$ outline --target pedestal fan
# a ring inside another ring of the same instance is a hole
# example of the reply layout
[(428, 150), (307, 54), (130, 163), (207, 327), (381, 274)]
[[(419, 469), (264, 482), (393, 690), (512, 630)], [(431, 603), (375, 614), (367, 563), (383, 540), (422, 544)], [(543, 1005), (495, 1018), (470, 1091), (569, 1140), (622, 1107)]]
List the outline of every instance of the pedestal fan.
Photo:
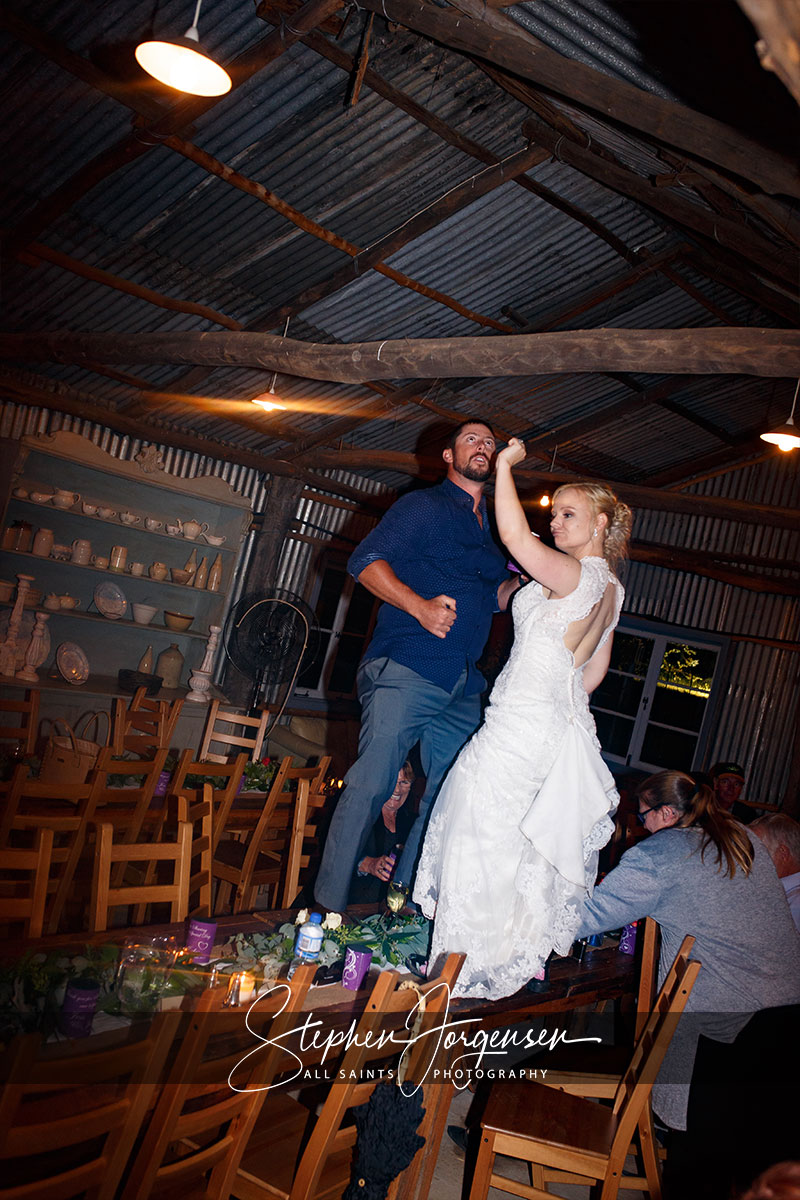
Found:
[(250, 593), (241, 598), (230, 611), (226, 620), (223, 635), (225, 652), (232, 665), (253, 684), (249, 708), (278, 698), (272, 693), (283, 685), (288, 685), (273, 724), (279, 719), (301, 670), (312, 661), (317, 651), (319, 632), (314, 613), (302, 599), (285, 590), (279, 589), (267, 595)]

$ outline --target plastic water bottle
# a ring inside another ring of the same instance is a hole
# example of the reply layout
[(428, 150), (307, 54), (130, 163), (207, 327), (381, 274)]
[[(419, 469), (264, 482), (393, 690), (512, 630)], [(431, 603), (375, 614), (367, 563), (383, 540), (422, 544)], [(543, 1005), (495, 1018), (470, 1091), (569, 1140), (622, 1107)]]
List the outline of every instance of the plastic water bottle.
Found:
[(307, 922), (301, 926), (297, 933), (294, 948), (294, 956), (291, 962), (286, 976), (291, 979), (297, 967), (303, 964), (314, 962), (318, 959), (324, 938), (324, 933), (322, 927), (322, 915), (312, 911)]

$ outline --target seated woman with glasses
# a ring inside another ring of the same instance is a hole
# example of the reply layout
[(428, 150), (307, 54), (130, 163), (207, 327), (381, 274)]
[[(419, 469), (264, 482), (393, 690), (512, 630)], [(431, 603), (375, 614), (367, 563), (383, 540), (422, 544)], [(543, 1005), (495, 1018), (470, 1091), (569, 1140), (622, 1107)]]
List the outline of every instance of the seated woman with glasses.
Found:
[[(765, 848), (722, 808), (710, 787), (679, 771), (665, 771), (645, 779), (637, 788), (639, 819), (650, 835), (627, 851), (585, 904), (579, 937), (605, 932), (648, 916), (657, 920), (662, 932), (660, 982), (686, 934), (696, 937), (693, 956), (703, 964), (678, 1031), (668, 1051), (653, 1094), (653, 1109), (672, 1130), (686, 1130), (689, 1088), (699, 1042), (732, 1043), (757, 1011), (783, 1009), (771, 1021), (771, 1029), (780, 1028), (800, 1000), (800, 945), (783, 891)], [(717, 1150), (722, 1160), (732, 1155), (730, 1128)], [(711, 1106), (719, 1111), (735, 1090), (725, 1087), (725, 1095)], [(710, 1162), (709, 1130), (703, 1129), (703, 1153)], [(773, 1114), (781, 1105), (777, 1097), (767, 1108)], [(749, 1100), (744, 1109), (752, 1121), (754, 1106)], [(720, 1174), (717, 1163), (711, 1172), (712, 1185)], [(688, 1128), (692, 1136), (693, 1091)], [(744, 1138), (752, 1152), (753, 1139)]]

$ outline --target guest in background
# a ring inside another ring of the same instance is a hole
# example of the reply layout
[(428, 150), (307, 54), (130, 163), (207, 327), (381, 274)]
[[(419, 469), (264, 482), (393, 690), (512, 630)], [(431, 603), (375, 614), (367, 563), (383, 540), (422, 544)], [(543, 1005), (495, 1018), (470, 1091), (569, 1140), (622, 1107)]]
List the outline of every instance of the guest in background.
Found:
[(795, 925), (800, 933), (800, 824), (786, 814), (780, 813), (763, 816), (754, 821), (750, 830), (758, 835), (771, 857), (779, 878), (783, 886)]
[[(669, 1143), (670, 1197), (725, 1197), (731, 1172), (752, 1175), (777, 1158), (790, 1156), (794, 1142), (796, 1072), (790, 1065), (793, 1039), (785, 1034), (797, 1019), (800, 1000), (800, 944), (767, 850), (718, 804), (711, 789), (683, 772), (665, 771), (646, 779), (638, 788), (639, 816), (650, 836), (627, 851), (586, 903), (578, 937), (609, 931), (650, 915), (662, 926), (660, 982), (686, 934), (696, 937), (693, 955), (703, 965), (653, 1091), (653, 1109), (672, 1132)], [(771, 1098), (760, 1106), (754, 1098), (765, 1092)]]
[(716, 798), (721, 807), (743, 824), (748, 824), (757, 815), (752, 807), (742, 802), (741, 797), (745, 781), (745, 770), (736, 762), (717, 762), (709, 772)]
[(415, 819), (413, 806), (407, 803), (415, 777), (411, 763), (407, 760), (399, 772), (393, 793), (385, 802), (370, 832), (351, 885), (348, 904), (369, 903), (385, 900), (388, 886), (409, 831)]

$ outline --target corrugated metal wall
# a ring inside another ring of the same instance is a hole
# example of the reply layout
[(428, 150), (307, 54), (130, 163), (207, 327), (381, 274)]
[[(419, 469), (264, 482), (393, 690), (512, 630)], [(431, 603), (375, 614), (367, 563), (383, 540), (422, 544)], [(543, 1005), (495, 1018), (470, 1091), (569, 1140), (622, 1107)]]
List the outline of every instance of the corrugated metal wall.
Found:
[[(747, 796), (754, 801), (779, 802), (786, 788), (792, 744), (800, 710), (800, 654), (748, 639), (769, 639), (800, 643), (800, 601), (793, 597), (762, 594), (691, 574), (638, 563), (629, 563), (625, 575), (627, 614), (681, 627), (731, 636), (733, 643), (724, 668), (719, 719), (709, 743), (706, 766), (721, 758), (742, 762), (748, 773)], [(708, 518), (641, 511), (636, 514), (634, 536), (647, 541), (690, 548), (724, 550), (793, 561), (800, 559), (800, 531), (746, 525)], [(374, 524), (374, 518), (305, 497), (298, 504), (295, 528), (316, 538), (314, 544), (288, 537), (281, 555), (276, 585), (308, 599), (309, 572), (326, 540), (358, 542)], [(784, 507), (800, 507), (800, 478), (789, 460), (777, 457), (691, 487), (691, 492)], [(65, 429), (85, 436), (114, 457), (131, 460), (144, 443), (114, 434), (103, 426), (52, 412), (7, 403), (0, 407), (0, 436), (13, 438)], [(268, 480), (255, 470), (161, 446), (167, 472), (182, 478), (215, 475), (249, 498), (256, 512), (264, 508)], [(374, 494), (382, 493), (384, 485), (338, 470), (331, 477)], [(245, 568), (250, 550), (246, 542), (240, 562)]]

